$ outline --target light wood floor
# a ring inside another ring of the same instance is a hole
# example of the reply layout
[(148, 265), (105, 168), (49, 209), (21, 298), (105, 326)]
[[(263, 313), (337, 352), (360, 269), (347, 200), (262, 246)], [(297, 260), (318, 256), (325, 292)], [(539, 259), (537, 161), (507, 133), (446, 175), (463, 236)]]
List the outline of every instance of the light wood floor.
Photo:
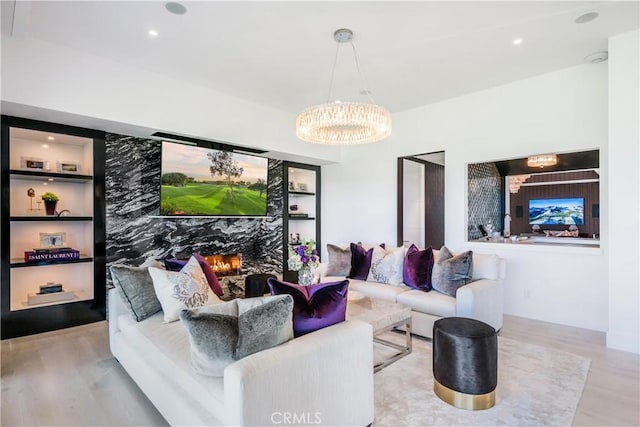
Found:
[[(161, 426), (167, 423), (109, 353), (107, 322), (99, 323), (43, 334), (1, 341), (1, 426), (16, 426), (74, 425), (81, 426)], [(573, 425), (598, 426), (640, 426), (640, 356), (605, 348), (605, 335), (601, 333), (514, 317), (506, 316), (502, 336), (564, 351), (590, 358), (592, 362), (586, 386)]]

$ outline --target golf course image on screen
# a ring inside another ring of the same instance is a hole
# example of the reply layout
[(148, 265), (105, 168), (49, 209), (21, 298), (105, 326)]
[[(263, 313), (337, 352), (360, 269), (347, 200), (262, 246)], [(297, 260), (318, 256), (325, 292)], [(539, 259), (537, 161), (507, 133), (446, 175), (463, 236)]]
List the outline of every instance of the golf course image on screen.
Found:
[(161, 199), (160, 214), (167, 216), (265, 216), (267, 212), (267, 191), (268, 159), (256, 156), (164, 141), (162, 145), (161, 190)]

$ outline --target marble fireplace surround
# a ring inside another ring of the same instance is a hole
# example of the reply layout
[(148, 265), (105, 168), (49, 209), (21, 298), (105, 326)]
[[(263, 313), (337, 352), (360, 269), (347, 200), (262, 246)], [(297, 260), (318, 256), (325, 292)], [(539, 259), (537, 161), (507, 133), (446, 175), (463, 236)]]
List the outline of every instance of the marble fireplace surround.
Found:
[[(114, 134), (106, 134), (106, 239), (107, 269), (112, 264), (140, 265), (145, 259), (188, 258), (194, 251), (206, 255), (242, 253), (242, 274), (263, 273), (282, 274), (283, 205), (283, 190), (282, 186), (283, 168), (282, 160), (268, 159), (267, 217), (249, 217), (171, 218), (159, 217), (160, 193), (161, 141)], [(108, 274), (107, 285), (111, 288), (111, 281)]]

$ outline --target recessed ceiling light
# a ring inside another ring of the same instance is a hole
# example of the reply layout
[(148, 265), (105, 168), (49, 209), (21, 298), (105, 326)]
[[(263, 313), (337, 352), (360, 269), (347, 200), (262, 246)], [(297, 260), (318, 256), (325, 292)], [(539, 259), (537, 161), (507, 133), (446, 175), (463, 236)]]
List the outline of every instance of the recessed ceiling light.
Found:
[(177, 2), (166, 2), (165, 7), (170, 13), (178, 15), (182, 15), (186, 14), (187, 10), (185, 6)]
[(523, 39), (521, 38), (517, 38), (512, 41), (512, 43), (515, 45), (519, 45), (523, 43)]
[(596, 52), (586, 56), (584, 59), (585, 62), (588, 63), (594, 64), (606, 61), (608, 58), (608, 52), (606, 51), (602, 51), (600, 52)]
[(55, 140), (56, 139), (52, 136), (48, 136), (47, 139), (51, 141)]
[(48, 178), (48, 181), (53, 182), (54, 180), (54, 178)]
[(149, 36), (154, 37), (156, 37), (160, 34), (155, 30), (152, 29), (148, 31)]
[(50, 147), (46, 144), (42, 144), (42, 148), (45, 148), (46, 149)]
[(573, 21), (578, 24), (583, 24), (594, 20), (600, 15), (596, 12), (590, 12), (579, 16)]

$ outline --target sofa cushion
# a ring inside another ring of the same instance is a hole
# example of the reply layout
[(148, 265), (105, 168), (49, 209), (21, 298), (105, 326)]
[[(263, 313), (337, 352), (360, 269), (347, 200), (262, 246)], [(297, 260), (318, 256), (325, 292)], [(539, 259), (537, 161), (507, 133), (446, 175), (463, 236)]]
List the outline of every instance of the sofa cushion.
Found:
[(110, 267), (111, 277), (114, 285), (120, 289), (120, 294), (125, 304), (130, 310), (135, 321), (139, 322), (160, 311), (162, 308), (154, 290), (153, 283), (148, 267), (134, 267), (122, 265), (113, 265)]
[[(203, 256), (198, 253), (194, 253), (192, 256), (196, 258), (204, 274), (211, 289), (217, 296), (222, 297), (224, 292), (215, 273), (211, 267), (211, 266)], [(189, 259), (179, 259), (171, 258), (164, 260), (164, 264), (167, 270), (174, 271), (180, 271), (185, 266)]]
[(330, 276), (345, 276), (349, 275), (351, 267), (351, 251), (350, 247), (344, 248), (331, 244), (327, 244), (328, 257), (329, 259), (325, 275)]
[(365, 249), (364, 247), (358, 244), (352, 243), (350, 244), (351, 256), (351, 268), (348, 277), (352, 279), (366, 280), (370, 270), (371, 260), (374, 248)]
[(476, 254), (473, 255), (473, 280), (487, 279), (494, 280), (499, 279), (501, 273), (500, 270), (500, 257), (494, 254)]
[(292, 296), (294, 301), (293, 314), (293, 323), (294, 335), (297, 337), (334, 324), (344, 321), (346, 316), (347, 294), (350, 280), (345, 280), (302, 286), (270, 278), (267, 282), (273, 295), (288, 294)]
[(179, 272), (167, 271), (151, 267), (149, 269), (156, 295), (162, 307), (165, 321), (170, 322), (178, 320), (181, 310), (187, 308), (194, 308), (206, 305), (221, 303), (219, 299), (211, 290), (204, 274), (197, 260), (192, 256), (187, 263)]
[(404, 247), (390, 248), (384, 248), (380, 246), (376, 246), (373, 250), (370, 269), (367, 280), (382, 283), (397, 285), (403, 282), (403, 271)]
[(447, 317), (456, 316), (456, 298), (437, 292), (425, 292), (412, 289), (397, 295), (397, 302), (404, 305), (411, 307), (411, 310), (436, 316)]
[(224, 369), (233, 362), (249, 355), (279, 345), (293, 338), (292, 321), (293, 298), (288, 295), (278, 295), (280, 296), (252, 298), (250, 303), (245, 303), (241, 300), (234, 300), (230, 302), (188, 310), (183, 310), (180, 316), (189, 334), (192, 365), (196, 372), (203, 375), (219, 377), (224, 375)]
[(404, 258), (403, 273), (403, 282), (408, 286), (415, 289), (429, 292), (432, 288), (432, 273), (434, 262), (433, 252), (431, 247), (423, 250), (419, 250), (416, 245), (412, 244), (408, 249)]
[(433, 289), (450, 296), (455, 297), (457, 289), (469, 283), (472, 279), (473, 263), (473, 252), (469, 251), (461, 253), (455, 256), (444, 246), (440, 250), (436, 261), (433, 268), (432, 279), (432, 285)]
[(355, 280), (350, 280), (350, 289), (361, 293), (369, 297), (377, 298), (388, 301), (396, 302), (397, 296), (398, 295), (411, 289), (410, 288), (402, 284), (395, 286), (391, 286), (387, 284), (382, 284), (374, 282)]

